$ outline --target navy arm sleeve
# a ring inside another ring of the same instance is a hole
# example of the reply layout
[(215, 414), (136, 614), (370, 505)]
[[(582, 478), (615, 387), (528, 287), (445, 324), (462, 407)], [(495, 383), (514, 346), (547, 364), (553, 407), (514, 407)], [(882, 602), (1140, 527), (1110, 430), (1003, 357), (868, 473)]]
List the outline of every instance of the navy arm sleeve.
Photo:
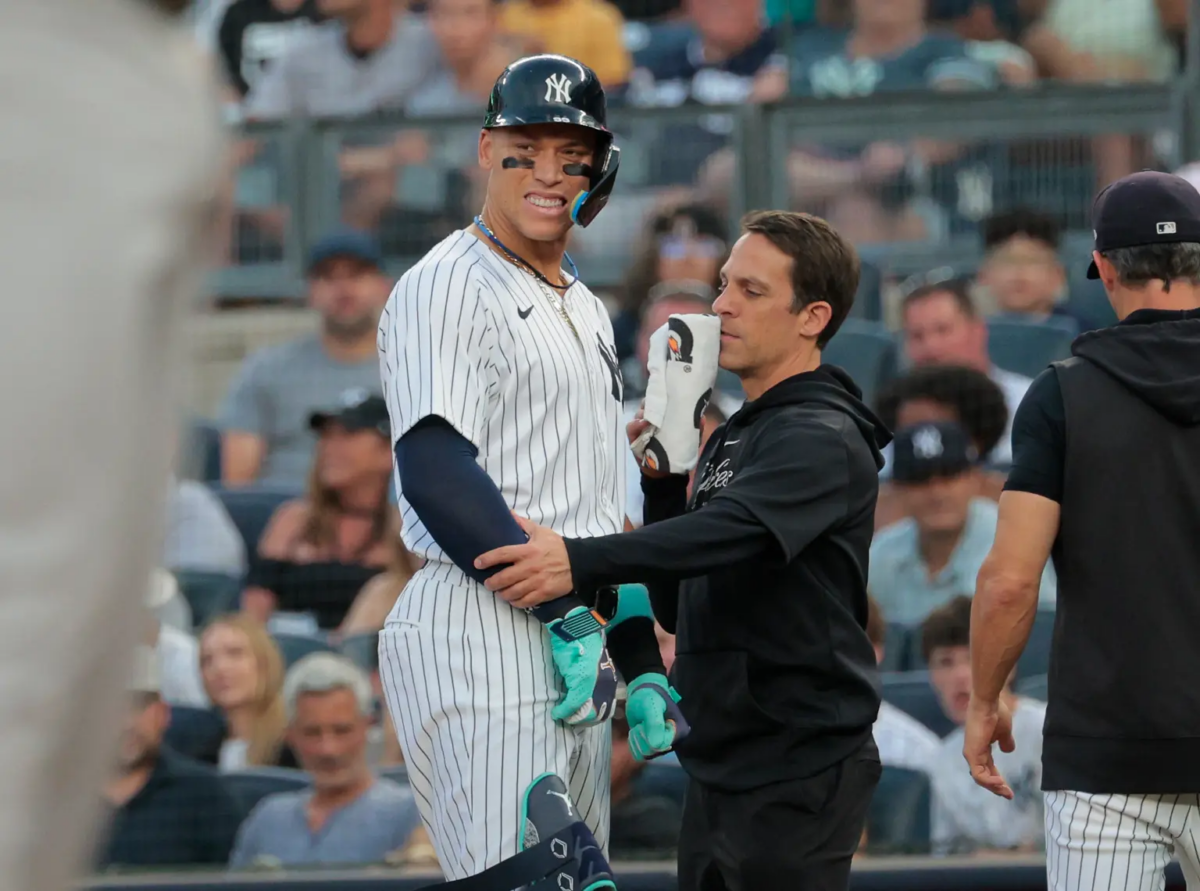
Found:
[[(419, 422), (396, 443), (395, 452), (402, 493), (434, 540), (466, 575), (481, 583), (504, 566), (482, 571), (474, 568), (474, 560), (483, 553), (499, 547), (526, 543), (528, 537), (516, 522), (495, 483), (476, 462), (477, 448), (442, 418), (431, 416)], [(664, 672), (652, 625), (634, 622), (613, 629), (609, 639), (609, 650), (619, 670), (629, 680), (646, 671)], [(572, 609), (580, 605), (595, 606), (595, 589), (580, 589), (584, 596), (569, 595), (533, 608), (532, 613), (544, 624), (563, 617)]]
[(481, 554), (499, 547), (526, 543), (527, 537), (516, 522), (496, 485), (475, 460), (478, 453), (477, 448), (440, 417), (428, 417), (417, 424), (396, 443), (395, 453), (401, 488), (405, 498), (435, 541), (465, 574), (481, 583), (501, 568), (477, 570), (473, 561)]
[(1014, 416), (1012, 430), (1013, 461), (1004, 491), (1025, 491), (1060, 503), (1062, 498), (1065, 451), (1066, 414), (1061, 389), (1054, 368), (1049, 368), (1040, 373), (1028, 390)]

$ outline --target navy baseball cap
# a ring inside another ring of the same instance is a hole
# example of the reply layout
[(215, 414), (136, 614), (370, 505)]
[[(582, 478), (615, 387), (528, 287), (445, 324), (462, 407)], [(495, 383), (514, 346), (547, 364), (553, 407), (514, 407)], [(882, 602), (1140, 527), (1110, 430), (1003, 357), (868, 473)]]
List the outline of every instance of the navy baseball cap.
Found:
[(966, 432), (959, 424), (952, 422), (926, 422), (903, 428), (896, 432), (893, 447), (893, 480), (900, 483), (921, 483), (937, 477), (956, 476), (973, 467), (977, 461), (977, 453)]
[[(1154, 171), (1142, 171), (1119, 179), (1104, 188), (1096, 197), (1092, 211), (1093, 223), (1094, 250), (1101, 253), (1115, 249), (1165, 243), (1200, 242), (1200, 192), (1186, 180), (1172, 174)], [(1100, 274), (1093, 260), (1087, 271), (1088, 279), (1098, 279)]]
[(382, 248), (374, 235), (358, 230), (343, 228), (334, 231), (322, 237), (310, 248), (307, 269), (310, 276), (318, 265), (329, 259), (336, 257), (347, 257), (356, 259), (382, 270), (383, 262)]
[(386, 438), (390, 438), (390, 421), (385, 401), (382, 397), (363, 389), (351, 389), (340, 395), (338, 408), (313, 412), (309, 418), (309, 428), (318, 433), (329, 423), (337, 423), (350, 432), (369, 430), (375, 431)]

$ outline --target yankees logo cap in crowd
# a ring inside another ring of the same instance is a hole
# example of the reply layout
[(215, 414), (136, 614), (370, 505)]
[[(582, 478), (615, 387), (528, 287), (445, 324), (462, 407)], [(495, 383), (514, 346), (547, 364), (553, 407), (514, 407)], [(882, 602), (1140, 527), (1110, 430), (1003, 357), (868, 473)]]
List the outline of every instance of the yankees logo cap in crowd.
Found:
[[(1122, 178), (1110, 184), (1097, 195), (1093, 207), (1094, 250), (1103, 253), (1109, 250), (1163, 243), (1200, 242), (1200, 192), (1186, 180), (1176, 175), (1154, 171), (1143, 171)], [(1090, 280), (1100, 277), (1094, 260), (1089, 266), (1087, 276)]]
[(896, 431), (893, 447), (893, 480), (899, 483), (921, 483), (937, 477), (955, 476), (971, 468), (977, 462), (977, 453), (964, 429), (954, 421), (923, 422)]

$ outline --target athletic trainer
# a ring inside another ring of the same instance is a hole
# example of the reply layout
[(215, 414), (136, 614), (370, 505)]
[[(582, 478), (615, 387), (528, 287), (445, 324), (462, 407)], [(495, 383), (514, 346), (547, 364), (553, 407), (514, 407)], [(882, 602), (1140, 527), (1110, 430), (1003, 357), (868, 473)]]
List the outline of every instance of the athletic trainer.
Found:
[(605, 93), (592, 70), (566, 57), (545, 55), (515, 61), (495, 84), (479, 143), (479, 162), (488, 175), (485, 206), (469, 228), (452, 233), (402, 277), (386, 305), (379, 332), (383, 387), (391, 421), (405, 543), (426, 561), (401, 594), (380, 635), (380, 672), (416, 798), (446, 878), (461, 879), (495, 869), (490, 889), (525, 887), (554, 871), (551, 886), (584, 890), (614, 887), (604, 853), (608, 830), (610, 727), (618, 680), (606, 642), (628, 686), (630, 737), (645, 741), (645, 756), (668, 750), (681, 726), (661, 661), (648, 601), (615, 604), (607, 626), (593, 612), (595, 588), (521, 612), (488, 591), (472, 561), (487, 549), (527, 540), (513, 510), (569, 535), (605, 535), (625, 526), (624, 439), (621, 381), (607, 308), (579, 280), (565, 247), (572, 225), (586, 226), (605, 204), (616, 178), (618, 151), (606, 126)]
[(1035, 380), (1018, 411), (1013, 428), (1014, 464), (1000, 501), (995, 543), (978, 576), (972, 623), (973, 690), (963, 751), (977, 783), (1008, 799), (1013, 793), (992, 760), (992, 743), (1013, 750), (1012, 717), (999, 695), (1029, 637), (1042, 567), (1052, 554), (1058, 576), (1058, 596), (1042, 757), (1048, 882), (1051, 891), (1150, 891), (1164, 888), (1164, 868), (1172, 856), (1179, 861), (1190, 888), (1200, 888), (1200, 537), (1200, 196), (1183, 178), (1144, 171), (1119, 180), (1100, 193), (1092, 210), (1095, 241), (1089, 278), (1100, 278), (1120, 323), (1082, 335), (1073, 344), (1072, 357), (1054, 364)]
[[(623, 534), (563, 539), (549, 529), (533, 528), (531, 542), (483, 556), (481, 568), (511, 563), (487, 582), (511, 602), (526, 607), (570, 590), (645, 578), (661, 625), (677, 634), (673, 675), (692, 734), (675, 748), (691, 779), (680, 841), (679, 884), (681, 891), (761, 889), (845, 889), (870, 799), (882, 769), (871, 733), (880, 702), (874, 652), (868, 636), (867, 567), (883, 448), (892, 437), (860, 400), (860, 391), (843, 370), (821, 363), (821, 352), (849, 313), (860, 274), (855, 250), (824, 221), (805, 214), (765, 212), (749, 215), (721, 275), (722, 289), (713, 306), (721, 321), (720, 366), (737, 374), (750, 401), (710, 436), (701, 456), (690, 501), (685, 476), (659, 477), (643, 469), (644, 528)], [(628, 433), (637, 436), (641, 422), (632, 422)]]

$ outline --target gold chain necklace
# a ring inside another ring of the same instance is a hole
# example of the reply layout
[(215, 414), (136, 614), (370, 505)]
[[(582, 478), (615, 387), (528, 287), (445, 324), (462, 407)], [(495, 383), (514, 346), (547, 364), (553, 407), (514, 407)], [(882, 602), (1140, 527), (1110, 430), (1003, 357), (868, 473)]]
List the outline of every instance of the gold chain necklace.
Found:
[(569, 328), (582, 348), (583, 342), (575, 325), (570, 317), (565, 305), (565, 300), (555, 293), (551, 287), (542, 282), (540, 276), (534, 273), (528, 265), (503, 252), (493, 251), (523, 272), (532, 276), (542, 292)]

